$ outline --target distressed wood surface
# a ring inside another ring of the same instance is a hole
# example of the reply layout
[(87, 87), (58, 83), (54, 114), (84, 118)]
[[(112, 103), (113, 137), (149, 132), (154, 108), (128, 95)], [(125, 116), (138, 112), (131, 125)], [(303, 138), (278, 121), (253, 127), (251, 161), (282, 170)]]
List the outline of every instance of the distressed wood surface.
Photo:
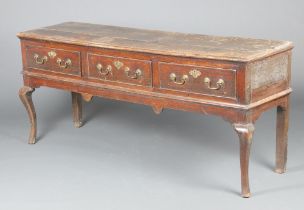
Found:
[[(152, 86), (152, 82), (151, 61), (145, 60), (129, 59), (118, 57), (108, 56), (104, 56), (96, 54), (88, 53), (88, 61), (89, 65), (88, 72), (88, 77), (91, 79), (107, 81), (114, 81), (122, 83), (138, 85), (150, 87)], [(134, 75), (136, 75), (136, 70), (140, 69), (141, 74), (138, 77), (134, 78)], [(102, 65), (102, 70), (98, 71), (97, 65)], [(118, 61), (119, 65), (115, 66)], [(107, 72), (107, 70), (110, 66), (110, 68)]]
[[(216, 96), (220, 96), (224, 98), (236, 98), (236, 84), (235, 80), (236, 76), (236, 71), (231, 69), (210, 68), (206, 68), (198, 66), (186, 65), (180, 65), (169, 63), (159, 62), (159, 68), (161, 73), (160, 78), (160, 88), (164, 89), (175, 90), (181, 91), (189, 93), (196, 93), (205, 95)], [(221, 79), (225, 82), (221, 88), (214, 90), (210, 89), (204, 82), (205, 77), (210, 79), (210, 87), (215, 87), (218, 80)], [(176, 74), (177, 81), (175, 82), (170, 79), (170, 74)], [(187, 76), (187, 81), (183, 84), (178, 84), (182, 79), (183, 76)], [(191, 71), (200, 72), (195, 75), (191, 75)]]
[(234, 37), (225, 37), (172, 32), (168, 32), (153, 30), (147, 30), (113, 26), (73, 22), (68, 22), (60, 24), (29, 31), (18, 33), (19, 38), (26, 38), (44, 40), (98, 47), (114, 49), (135, 51), (169, 55), (204, 58), (237, 61), (250, 61), (268, 56), (292, 48), (292, 43), (287, 41), (278, 41), (246, 38)]
[(247, 65), (251, 72), (251, 89), (254, 89), (253, 90), (266, 85), (271, 85), (280, 81), (287, 81), (288, 77), (288, 55), (286, 52), (285, 54), (281, 54), (262, 60), (251, 63)]
[[(34, 46), (28, 46), (26, 49), (26, 59), (29, 67), (32, 68), (36, 68), (54, 72), (59, 73), (74, 75), (80, 76), (81, 74), (81, 69), (80, 52), (76, 51), (67, 50), (59, 49), (54, 49), (46, 47)], [(68, 60), (66, 59), (71, 59), (71, 64), (65, 68), (62, 68), (62, 65)], [(50, 52), (55, 52), (55, 57), (49, 56)], [(60, 66), (57, 61), (58, 61), (58, 59), (62, 60)], [(44, 56), (48, 59), (44, 61), (42, 60)], [(37, 60), (33, 57), (36, 55), (38, 56)], [(39, 62), (43, 61), (44, 62), (42, 63), (37, 63), (37, 61)]]
[[(159, 114), (165, 109), (174, 109), (195, 112), (203, 114), (220, 116), (225, 120), (232, 124), (239, 137), (240, 143), (240, 157), (242, 197), (250, 197), (249, 178), (248, 170), (250, 149), (255, 122), (263, 112), (271, 108), (277, 108), (277, 136), (276, 159), (276, 172), (281, 173), (286, 170), (287, 148), (287, 142), (290, 84), (291, 62), (291, 50), (292, 46), (291, 42), (250, 39), (233, 37), (222, 37), (165, 32), (70, 22), (57, 25), (20, 33), (22, 54), (24, 87), (20, 91), (20, 97), (28, 111), (31, 123), (30, 143), (35, 143), (37, 126), (34, 106), (31, 96), (34, 89), (43, 86), (60, 89), (72, 92), (72, 104), (74, 125), (80, 128), (82, 115), (82, 100), (91, 101), (92, 97), (98, 96), (115, 100), (119, 100), (151, 106), (155, 113)], [(70, 59), (72, 63), (66, 68), (58, 67), (57, 58)], [(141, 75), (136, 78), (134, 72), (141, 70)], [(223, 86), (218, 86), (220, 79), (224, 81)], [(34, 58), (34, 54), (39, 54), (39, 58)], [(111, 72), (107, 73), (107, 67), (111, 68)], [(206, 82), (206, 76), (211, 80)], [(45, 55), (47, 60), (42, 62)], [(180, 78), (187, 78), (185, 82)]]

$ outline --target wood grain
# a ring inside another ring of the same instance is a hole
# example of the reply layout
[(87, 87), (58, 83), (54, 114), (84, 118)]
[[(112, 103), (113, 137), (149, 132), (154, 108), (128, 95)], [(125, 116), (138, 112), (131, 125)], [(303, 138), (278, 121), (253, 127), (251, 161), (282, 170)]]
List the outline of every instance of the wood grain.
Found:
[[(236, 99), (236, 70), (232, 69), (208, 68), (200, 66), (184, 65), (169, 63), (159, 62), (160, 80), (160, 88), (165, 89), (181, 91), (189, 93), (195, 93), (204, 95), (215, 96), (220, 96), (224, 98), (229, 98)], [(217, 90), (213, 90), (209, 88), (204, 84), (204, 79), (208, 77), (211, 81), (211, 86), (216, 86), (217, 81), (221, 78), (224, 82), (223, 87)], [(175, 83), (170, 80), (170, 76), (173, 72), (176, 76), (178, 81), (182, 79), (183, 75), (187, 75), (188, 79), (184, 84), (180, 85)], [(196, 78), (190, 75), (192, 70), (200, 72), (200, 75), (196, 77)]]
[[(26, 47), (26, 52), (27, 64), (29, 68), (34, 68), (42, 70), (51, 71), (62, 74), (69, 74), (79, 76), (81, 76), (80, 57), (80, 52), (78, 51), (74, 51), (63, 49), (43, 47), (31, 46), (30, 45)], [(71, 65), (67, 66), (67, 68), (64, 68), (60, 67), (58, 63), (57, 64), (58, 59), (62, 60), (62, 66), (69, 58), (71, 61)], [(45, 56), (46, 56), (47, 60), (42, 64), (38, 64), (35, 59), (34, 56), (35, 54), (38, 55), (40, 60)], [(47, 54), (51, 52), (55, 52), (55, 57), (51, 57)]]
[[(115, 82), (145, 86), (150, 87), (152, 86), (152, 78), (151, 65), (151, 61), (134, 59), (129, 59), (121, 57), (105, 56), (89, 53), (88, 54), (88, 66), (89, 64), (88, 73), (88, 78), (97, 80), (101, 80), (105, 81), (106, 80)], [(141, 70), (141, 75), (136, 78), (130, 78), (135, 74), (137, 70)], [(97, 69), (98, 64), (102, 66), (104, 72), (99, 72)], [(106, 68), (110, 67), (111, 71), (105, 75)], [(119, 62), (119, 64), (123, 66), (118, 66), (119, 68), (115, 67), (115, 62)], [(127, 73), (127, 69), (130, 71), (129, 76)]]
[[(29, 143), (35, 143), (37, 130), (37, 126), (35, 110), (31, 95), (34, 89), (42, 86), (64, 90), (72, 92), (72, 101), (73, 119), (75, 127), (80, 127), (82, 123), (82, 99), (89, 102), (95, 96), (151, 106), (155, 113), (159, 114), (165, 109), (173, 109), (209, 115), (217, 115), (232, 124), (239, 137), (242, 197), (250, 197), (248, 165), (250, 150), (255, 121), (266, 111), (272, 108), (277, 108), (277, 123), (276, 172), (281, 173), (286, 170), (289, 103), (291, 66), (291, 50), (293, 46), (290, 42), (242, 38), (236, 37), (224, 37), (166, 32), (100, 25), (69, 22), (61, 24), (20, 33), (22, 54), (24, 87), (20, 89), (19, 95), (28, 112), (31, 124), (30, 137)], [(58, 66), (58, 57), (65, 61), (70, 58), (72, 64), (63, 69)], [(214, 89), (221, 78), (225, 84), (220, 88)], [(204, 81), (207, 76), (210, 80), (209, 87)], [(142, 74), (136, 76), (135, 73), (139, 68)], [(52, 57), (49, 51), (54, 51), (57, 56)], [(186, 82), (180, 81), (183, 76), (188, 78)], [(47, 62), (40, 62), (45, 55)], [(105, 72), (110, 65), (111, 72)], [(39, 55), (38, 60), (34, 57), (35, 53)], [(172, 73), (176, 75), (173, 80)]]
[(79, 45), (92, 46), (122, 50), (128, 50), (166, 55), (183, 56), (224, 60), (241, 61), (245, 62), (254, 60), (292, 48), (292, 43), (287, 41), (279, 41), (233, 37), (210, 36), (206, 35), (188, 34), (173, 32), (166, 32), (154, 30), (148, 30), (102, 25), (73, 22), (67, 22), (61, 24), (24, 32), (17, 34), (21, 38), (45, 40)]

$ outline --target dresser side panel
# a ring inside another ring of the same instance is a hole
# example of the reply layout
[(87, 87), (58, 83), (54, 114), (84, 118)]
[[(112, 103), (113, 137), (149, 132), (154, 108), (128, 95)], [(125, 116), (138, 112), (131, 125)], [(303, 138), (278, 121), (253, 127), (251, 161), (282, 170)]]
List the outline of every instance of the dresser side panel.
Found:
[(282, 53), (269, 57), (265, 59), (249, 63), (247, 67), (248, 72), (248, 77), (250, 77), (250, 81), (248, 81), (247, 88), (247, 98), (250, 102), (254, 102), (262, 99), (279, 92), (289, 88), (289, 81), (290, 73), (289, 69), (290, 63), (290, 51)]
[(20, 40), (21, 51), (22, 61), (22, 67), (25, 68), (23, 67), (27, 66), (26, 61), (26, 45), (24, 41), (22, 40)]
[[(22, 60), (22, 74), (25, 70), (27, 65), (26, 52), (26, 44), (24, 40), (20, 39), (21, 52)], [(30, 78), (29, 78), (24, 75), (23, 76), (23, 84), (26, 86), (30, 87), (34, 87), (31, 82)]]
[(245, 83), (244, 87), (245, 91), (244, 89), (245, 95), (245, 104), (249, 104), (251, 101), (252, 96), (251, 81), (251, 71), (250, 66), (247, 65), (245, 69)]

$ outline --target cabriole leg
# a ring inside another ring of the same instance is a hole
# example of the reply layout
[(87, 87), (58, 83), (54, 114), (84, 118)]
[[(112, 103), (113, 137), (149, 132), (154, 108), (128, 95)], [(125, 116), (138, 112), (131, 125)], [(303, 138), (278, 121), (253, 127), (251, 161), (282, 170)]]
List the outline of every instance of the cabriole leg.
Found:
[(28, 144), (35, 144), (36, 142), (37, 129), (37, 125), (36, 114), (33, 102), (32, 101), (32, 93), (33, 93), (35, 89), (30, 87), (24, 86), (19, 91), (19, 96), (27, 111), (29, 116), (31, 126), (29, 138)]
[(252, 124), (234, 124), (234, 128), (237, 133), (239, 137), (240, 145), (240, 158), (241, 178), (241, 182), (242, 194), (241, 192), (242, 197), (246, 198), (250, 197), (249, 176), (248, 171), (249, 165), (250, 147), (251, 149), (252, 138), (254, 130), (254, 125)]

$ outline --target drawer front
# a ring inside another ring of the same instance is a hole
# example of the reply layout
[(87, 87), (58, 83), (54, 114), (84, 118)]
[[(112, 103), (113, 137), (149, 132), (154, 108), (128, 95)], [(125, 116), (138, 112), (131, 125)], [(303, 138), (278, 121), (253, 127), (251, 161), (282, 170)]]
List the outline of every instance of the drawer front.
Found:
[(231, 69), (205, 68), (207, 67), (198, 66), (186, 65), (167, 63), (163, 63), (159, 63), (160, 75), (160, 87), (164, 89), (168, 89), (173, 90), (199, 94), (228, 98), (236, 99), (236, 71)]
[(31, 68), (65, 74), (76, 75), (81, 76), (80, 57), (80, 52), (61, 49), (48, 48), (46, 47), (27, 46), (26, 51), (27, 66)]
[(152, 83), (151, 65), (151, 61), (144, 60), (132, 59), (120, 57), (106, 56), (88, 53), (88, 58), (89, 67), (88, 72), (88, 77), (92, 79), (96, 79), (106, 81), (111, 81), (143, 86), (151, 87)]

